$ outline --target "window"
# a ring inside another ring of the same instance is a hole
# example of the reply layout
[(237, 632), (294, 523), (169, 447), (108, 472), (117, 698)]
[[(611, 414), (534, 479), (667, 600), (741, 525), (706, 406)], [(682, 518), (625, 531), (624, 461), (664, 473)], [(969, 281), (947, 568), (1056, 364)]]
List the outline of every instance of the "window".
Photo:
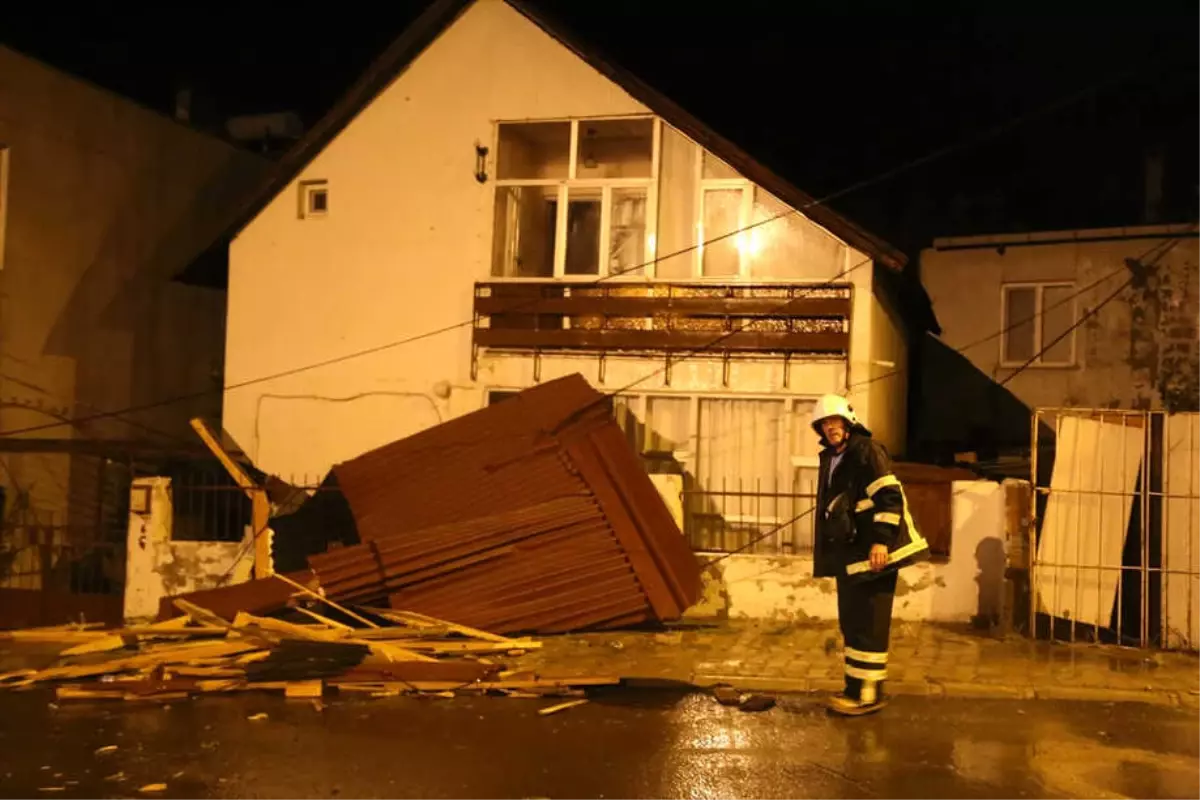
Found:
[(731, 551), (769, 533), (751, 552), (800, 552), (812, 547), (812, 515), (794, 519), (813, 505), (815, 496), (817, 440), (807, 425), (812, 401), (800, 399), (776, 399), (651, 395), (626, 395), (615, 398), (614, 413), (632, 448), (640, 455), (648, 473), (683, 475), (684, 532), (695, 549)]
[(5, 266), (5, 254), (6, 228), (9, 194), (8, 190), (9, 178), (9, 149), (0, 144), (0, 270)]
[(328, 214), (329, 201), (327, 180), (309, 180), (300, 182), (299, 187), (300, 196), (299, 201), (299, 218), (304, 219), (322, 217)]
[(822, 228), (738, 174), (734, 169), (709, 153), (701, 151), (698, 155), (700, 222), (697, 239), (699, 261), (698, 272), (701, 277), (722, 278), (799, 278), (826, 280), (845, 270), (845, 245)]
[(498, 125), (497, 176), (494, 213), (493, 276), (511, 278), (539, 278), (645, 274), (645, 263), (653, 258), (654, 234), (649, 223), (654, 217), (657, 121), (648, 117), (502, 123)]
[(492, 276), (499, 278), (530, 279), (626, 276), (686, 281), (704, 277), (721, 281), (791, 279), (826, 281), (846, 270), (847, 245), (755, 184), (671, 126), (651, 117), (615, 118), (497, 123)]
[(1033, 366), (1071, 366), (1075, 360), (1075, 336), (1072, 327), (1075, 323), (1074, 287), (1070, 284), (1058, 283), (1040, 284), (1012, 284), (1003, 286), (1001, 301), (1004, 333), (1001, 338), (1001, 361), (1004, 366), (1020, 366), (1028, 362)]

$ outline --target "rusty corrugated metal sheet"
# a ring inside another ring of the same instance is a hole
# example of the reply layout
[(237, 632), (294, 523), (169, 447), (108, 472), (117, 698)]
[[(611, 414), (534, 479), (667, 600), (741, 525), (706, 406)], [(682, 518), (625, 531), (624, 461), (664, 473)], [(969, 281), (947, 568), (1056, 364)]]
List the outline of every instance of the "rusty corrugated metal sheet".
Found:
[(387, 593), (393, 605), (495, 631), (559, 631), (676, 618), (700, 596), (700, 577), (696, 559), (612, 417), (605, 398), (577, 374), (530, 389), (508, 400), (386, 446), (334, 468), (365, 544), (312, 557), (310, 563), (330, 597), (366, 601)]

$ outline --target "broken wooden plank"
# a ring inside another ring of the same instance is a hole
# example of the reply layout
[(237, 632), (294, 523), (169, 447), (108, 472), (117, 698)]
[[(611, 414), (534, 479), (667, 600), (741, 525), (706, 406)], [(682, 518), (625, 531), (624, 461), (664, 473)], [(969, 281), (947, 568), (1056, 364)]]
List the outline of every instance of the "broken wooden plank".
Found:
[(321, 697), (323, 693), (323, 682), (320, 680), (309, 680), (305, 681), (294, 681), (288, 682), (285, 688), (285, 697), (290, 698), (301, 698), (308, 699)]
[(135, 671), (141, 669), (176, 663), (189, 663), (199, 658), (229, 657), (260, 649), (259, 645), (248, 642), (226, 641), (182, 643), (128, 657), (83, 665), (58, 666), (32, 672), (27, 678), (28, 683), (63, 680)]
[(58, 686), (55, 691), (56, 699), (61, 700), (118, 700), (123, 697), (123, 693), (119, 692), (82, 688), (77, 686)]
[(354, 634), (357, 638), (371, 640), (402, 640), (431, 639), (444, 639), (452, 633), (448, 628), (430, 627), (425, 626), (413, 627), (402, 625), (394, 625), (375, 629), (355, 629)]
[(178, 692), (166, 692), (151, 694), (145, 694), (136, 692), (126, 693), (122, 698), (127, 702), (164, 703), (190, 699), (191, 695), (186, 691)]
[(119, 635), (107, 635), (72, 646), (60, 652), (60, 656), (67, 657), (119, 650), (127, 647), (127, 639)]
[(182, 598), (174, 598), (173, 603), (177, 608), (198, 624), (205, 626), (222, 628), (228, 631), (233, 627), (230, 623), (212, 612)]
[(106, 637), (110, 634), (103, 630), (88, 630), (61, 628), (38, 628), (34, 629), (21, 629), (6, 631), (0, 631), (0, 640), (7, 640), (23, 642), (74, 642), (89, 641)]
[(398, 617), (400, 621), (414, 621), (428, 625), (444, 627), (450, 630), (471, 638), (483, 639), (489, 641), (510, 643), (512, 639), (482, 630), (435, 618), (415, 612), (393, 610), (384, 616), (388, 618)]
[(296, 606), (294, 610), (303, 614), (328, 627), (340, 630), (349, 631), (353, 631), (358, 630), (350, 626), (345, 624), (331, 619), (309, 609), (301, 606)]
[(440, 654), (467, 653), (510, 653), (514, 650), (524, 651), (542, 648), (542, 643), (534, 640), (516, 640), (512, 643), (492, 642), (460, 641), (428, 640), (405, 641), (404, 647), (410, 650), (424, 652), (430, 652)]
[(346, 642), (365, 645), (370, 649), (372, 657), (383, 660), (389, 663), (416, 662), (437, 662), (436, 658), (420, 654), (391, 643), (370, 640), (342, 639)]
[(319, 641), (332, 641), (344, 639), (344, 634), (338, 631), (316, 626), (299, 625), (268, 617), (257, 617), (240, 611), (233, 621), (234, 630), (241, 632), (256, 628), (260, 631), (266, 631), (292, 638)]
[(378, 628), (380, 626), (347, 608), (340, 605), (326, 597), (283, 574), (278, 574), (273, 576), (304, 593), (322, 602), (355, 620), (362, 622), (369, 628)]
[(234, 667), (218, 666), (200, 666), (182, 665), (167, 668), (167, 673), (174, 676), (183, 677), (220, 679), (244, 677), (245, 671)]
[(203, 693), (230, 691), (237, 689), (245, 685), (244, 680), (236, 679), (226, 679), (222, 680), (198, 680), (196, 683), (196, 689)]
[(588, 703), (588, 699), (575, 699), (544, 708), (538, 711), (539, 716), (546, 716)]

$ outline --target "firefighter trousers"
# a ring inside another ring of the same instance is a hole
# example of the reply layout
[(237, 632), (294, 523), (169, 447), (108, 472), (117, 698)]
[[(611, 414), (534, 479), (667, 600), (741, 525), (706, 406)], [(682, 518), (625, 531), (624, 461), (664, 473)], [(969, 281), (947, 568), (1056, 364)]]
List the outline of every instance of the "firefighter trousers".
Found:
[(886, 676), (891, 619), (898, 572), (892, 571), (871, 579), (851, 582), (837, 578), (837, 592), (839, 624), (844, 640), (845, 687), (847, 696), (869, 702), (876, 700)]

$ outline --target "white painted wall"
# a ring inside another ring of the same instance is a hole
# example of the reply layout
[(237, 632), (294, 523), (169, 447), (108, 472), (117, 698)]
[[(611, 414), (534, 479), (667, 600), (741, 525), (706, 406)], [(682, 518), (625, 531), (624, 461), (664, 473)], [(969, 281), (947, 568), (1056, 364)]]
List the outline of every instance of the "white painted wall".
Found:
[[(485, 356), (476, 382), (471, 377), (471, 325), (474, 283), (491, 277), (494, 182), (479, 184), (474, 177), (476, 143), (492, 146), (496, 121), (637, 114), (650, 111), (501, 0), (478, 0), (362, 113), (236, 238), (231, 249), (225, 386), (230, 387), (224, 397), (224, 425), (262, 469), (284, 475), (323, 474), (333, 463), (484, 405), (487, 388), (525, 388), (535, 383), (532, 357)], [(849, 273), (854, 292), (850, 363), (792, 364), (790, 388), (784, 391), (781, 362), (739, 364), (729, 390), (723, 388), (719, 363), (680, 363), (673, 371), (672, 387), (681, 391), (825, 393), (871, 377), (872, 271), (869, 263)], [(579, 371), (603, 391), (640, 379), (661, 384), (661, 359), (609, 359), (607, 380), (600, 382), (597, 358), (543, 358), (541, 380)], [(298, 218), (299, 181), (327, 180), (330, 212), (320, 220)], [(438, 335), (269, 381), (257, 379), (436, 331)], [(867, 258), (844, 247), (829, 277)], [(873, 397), (865, 391), (855, 405), (870, 420)]]
[[(980, 614), (991, 617), (1001, 611), (1005, 564), (1005, 492), (1002, 484), (984, 481), (958, 481), (953, 483), (952, 516), (953, 533), (951, 557), (944, 563), (923, 563), (901, 570), (892, 617), (899, 620), (914, 621), (965, 622)], [(813, 563), (810, 556), (766, 556), (738, 554), (722, 560), (706, 577), (705, 600), (689, 611), (687, 616), (704, 617), (724, 613), (733, 618), (762, 618), (795, 621), (837, 619), (835, 580), (812, 578)], [(721, 554), (701, 554), (702, 563)]]
[(229, 573), (228, 584), (242, 583), (250, 578), (253, 561), (253, 548), (243, 548), (243, 542), (171, 541), (172, 507), (171, 479), (162, 477), (136, 478), (131, 488), (131, 496), (124, 606), (125, 621), (142, 621), (156, 618), (161, 597), (217, 587), (217, 581)]
[[(1001, 341), (995, 334), (1003, 329), (1001, 295), (1004, 283), (1073, 282), (1076, 292), (1097, 283), (1075, 300), (1075, 320), (1104, 300), (1131, 277), (1125, 258), (1145, 258), (1155, 264), (1153, 249), (1190, 230), (1193, 238), (1182, 240), (1156, 262), (1162, 274), (1195, 276), (1200, 242), (1194, 236), (1194, 225), (1168, 225), (941, 239), (920, 254), (920, 279), (931, 299), (945, 345), (959, 351), (984, 374), (997, 381), (1007, 379), (1015, 370), (1001, 362)], [(1134, 360), (1148, 361), (1145, 353), (1131, 353), (1131, 336), (1135, 330), (1131, 301), (1132, 290), (1127, 290), (1074, 332), (1076, 364), (1058, 367), (1036, 365), (1016, 375), (1005, 387), (1029, 407), (1135, 408), (1138, 400), (1162, 407), (1151, 373), (1131, 365)], [(1176, 300), (1184, 310), (1191, 304), (1190, 323), (1195, 328), (1195, 281), (1189, 282), (1190, 299), (1182, 288)]]

